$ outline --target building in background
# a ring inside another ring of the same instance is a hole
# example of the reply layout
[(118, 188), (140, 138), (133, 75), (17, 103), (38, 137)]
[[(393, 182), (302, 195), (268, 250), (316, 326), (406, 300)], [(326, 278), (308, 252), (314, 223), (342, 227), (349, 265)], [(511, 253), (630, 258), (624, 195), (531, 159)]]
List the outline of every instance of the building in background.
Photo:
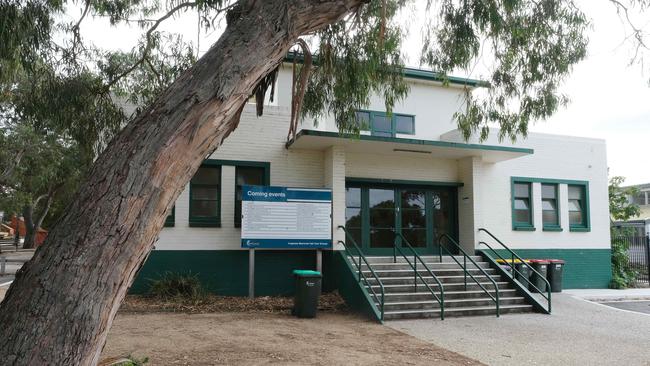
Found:
[(633, 228), (635, 236), (645, 236), (650, 235), (650, 183), (635, 185), (626, 187), (624, 188), (635, 187), (640, 191), (636, 195), (628, 197), (629, 202), (639, 205), (640, 213), (638, 216), (631, 218), (627, 221), (618, 221), (614, 223), (614, 227), (624, 227)]

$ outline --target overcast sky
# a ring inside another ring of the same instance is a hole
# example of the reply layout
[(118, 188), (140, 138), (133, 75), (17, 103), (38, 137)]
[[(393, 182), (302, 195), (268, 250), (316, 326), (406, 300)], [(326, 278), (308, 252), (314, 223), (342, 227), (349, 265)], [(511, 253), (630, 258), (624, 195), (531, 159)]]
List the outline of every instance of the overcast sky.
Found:
[[(650, 183), (650, 87), (647, 82), (650, 76), (643, 73), (639, 66), (627, 66), (633, 51), (631, 46), (623, 42), (627, 36), (625, 27), (609, 0), (584, 0), (582, 8), (592, 20), (592, 29), (589, 33), (590, 42), (587, 59), (578, 64), (562, 89), (571, 99), (571, 103), (548, 120), (535, 123), (529, 130), (536, 132), (592, 137), (607, 139), (609, 175), (621, 175), (627, 178), (626, 184)], [(110, 28), (106, 19), (94, 18), (82, 23), (83, 34), (100, 47), (128, 50), (137, 42), (140, 32), (137, 28), (128, 29), (124, 27), (120, 29)], [(196, 44), (197, 36), (196, 13), (187, 13), (174, 20), (170, 19), (162, 26), (162, 30), (182, 33)], [(419, 47), (419, 31), (409, 36), (406, 46), (410, 64), (416, 66)], [(204, 53), (219, 36), (220, 31), (200, 32), (200, 51)], [(635, 15), (637, 23), (650, 30), (650, 14)], [(409, 11), (403, 17), (403, 21), (413, 24), (413, 15), (422, 13)], [(77, 18), (79, 9), (74, 8), (67, 13), (72, 18)], [(645, 70), (650, 70), (650, 59)]]

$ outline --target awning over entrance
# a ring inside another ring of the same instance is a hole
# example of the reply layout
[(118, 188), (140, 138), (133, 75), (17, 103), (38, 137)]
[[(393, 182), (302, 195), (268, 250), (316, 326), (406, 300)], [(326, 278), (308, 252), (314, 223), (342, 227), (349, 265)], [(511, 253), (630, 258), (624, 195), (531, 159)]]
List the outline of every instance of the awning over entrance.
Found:
[(341, 134), (334, 132), (303, 129), (297, 134), (296, 138), (286, 143), (287, 149), (324, 150), (331, 146), (345, 146), (346, 151), (384, 154), (401, 153), (409, 153), (425, 155), (430, 155), (437, 158), (458, 159), (466, 157), (482, 157), (483, 161), (493, 163), (513, 159), (535, 153), (533, 149), (493, 145), (471, 144), (434, 140), (423, 140), (365, 135), (356, 136)]

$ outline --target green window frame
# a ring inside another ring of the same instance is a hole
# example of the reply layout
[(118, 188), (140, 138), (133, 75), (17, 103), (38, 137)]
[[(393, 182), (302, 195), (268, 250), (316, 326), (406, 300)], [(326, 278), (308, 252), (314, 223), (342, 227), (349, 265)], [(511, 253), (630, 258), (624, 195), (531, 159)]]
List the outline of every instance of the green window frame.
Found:
[(513, 180), (511, 182), (511, 201), (512, 223), (513, 230), (522, 231), (531, 231), (535, 230), (533, 222), (533, 207), (532, 182)]
[[(204, 161), (190, 182), (189, 221), (189, 227), (221, 227), (221, 176), (222, 170), (220, 165)], [(211, 213), (201, 212), (199, 211), (210, 206), (214, 206)], [(213, 175), (211, 182), (200, 175)]]
[(569, 230), (575, 232), (585, 232), (590, 231), (589, 191), (588, 188), (588, 183), (583, 183), (577, 184), (568, 184), (568, 197), (569, 223)]
[(415, 135), (415, 116), (407, 114), (397, 113), (388, 114), (383, 112), (364, 110), (358, 110), (356, 113), (357, 123), (361, 131), (370, 131), (372, 136), (391, 137), (395, 137), (397, 133), (404, 134)]
[(242, 216), (241, 215), (242, 200), (241, 189), (242, 185), (252, 184), (254, 183), (243, 181), (240, 177), (240, 173), (246, 171), (259, 171), (261, 174), (261, 185), (270, 185), (270, 163), (264, 162), (225, 161), (223, 165), (235, 165), (235, 197), (234, 220), (234, 226), (240, 229)]
[(559, 185), (555, 183), (541, 183), (542, 199), (542, 215), (543, 231), (562, 231), (560, 223), (559, 189)]
[(164, 227), (174, 227), (175, 225), (175, 206), (174, 204), (170, 213), (166, 218), (164, 223)]

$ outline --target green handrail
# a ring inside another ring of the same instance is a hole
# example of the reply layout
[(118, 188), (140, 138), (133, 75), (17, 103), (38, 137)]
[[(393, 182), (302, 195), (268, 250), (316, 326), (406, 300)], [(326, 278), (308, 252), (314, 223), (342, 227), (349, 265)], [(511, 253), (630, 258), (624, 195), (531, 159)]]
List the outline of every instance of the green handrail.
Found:
[[(384, 320), (385, 289), (381, 280), (372, 268), (360, 249), (356, 242), (346, 228), (342, 226), (338, 228), (343, 230), (346, 236), (346, 239), (350, 240), (350, 241), (358, 253), (359, 260), (357, 263), (353, 258), (352, 263), (356, 265), (358, 272), (358, 280), (360, 284), (362, 279), (374, 297), (374, 300), (380, 304), (380, 320)], [(361, 270), (361, 260), (366, 264), (372, 275), (377, 282), (380, 288), (381, 298), (381, 302), (379, 299), (377, 294), (368, 280)], [(345, 250), (346, 254), (352, 258), (354, 257), (346, 244), (346, 242), (339, 240), (338, 243), (342, 244)]]
[[(418, 276), (423, 283), (440, 305), (441, 313), (441, 320), (444, 320), (444, 288), (441, 282), (433, 272), (428, 267), (425, 262), (417, 253), (405, 237), (401, 233), (397, 232), (395, 234), (395, 239), (393, 243), (394, 255), (394, 264), (396, 261), (396, 253), (398, 250), (414, 271), (414, 278), (415, 292), (417, 292), (417, 282)], [(440, 297), (437, 296), (433, 290), (420, 274), (417, 269), (417, 263), (418, 259), (422, 264), (422, 265), (429, 274), (436, 282), (440, 290)], [(398, 246), (396, 240), (398, 236), (403, 240), (405, 245), (412, 251), (414, 258), (412, 265), (407, 257)]]
[[(492, 277), (469, 256), (452, 237), (447, 234), (443, 234), (438, 237), (438, 244), (440, 248), (440, 254), (443, 248), (448, 252), (450, 256), (464, 271), (464, 278), (465, 290), (467, 290), (467, 276), (468, 274), (475, 283), (496, 303), (496, 316), (500, 317), (500, 310), (499, 289), (497, 284)], [(488, 290), (467, 270), (466, 264), (468, 259), (480, 272), (484, 274), (489, 281), (494, 285), (495, 291), (495, 296), (492, 296)], [(442, 245), (441, 238), (447, 238), (463, 255), (464, 264), (461, 264), (447, 248)]]
[[(521, 273), (516, 270), (514, 263), (514, 258), (518, 259), (521, 263), (530, 269), (534, 274), (543, 279), (546, 285), (547, 295), (545, 296), (542, 291), (533, 284), (529, 279), (524, 276), (519, 276), (524, 278), (526, 282), (536, 290), (543, 298), (547, 300), (547, 310), (550, 315), (552, 307), (551, 294), (551, 287), (549, 281), (513, 251), (509, 248), (495, 236), (485, 228), (479, 228), (479, 232), (483, 231), (487, 234), (505, 249), (509, 252), (511, 256), (511, 260), (509, 264), (511, 268), (511, 274), (514, 280), (515, 276), (515, 273)], [(501, 259), (505, 261), (495, 250), (486, 243), (481, 241), (479, 245), (483, 244), (489, 248), (493, 252), (498, 255)]]

